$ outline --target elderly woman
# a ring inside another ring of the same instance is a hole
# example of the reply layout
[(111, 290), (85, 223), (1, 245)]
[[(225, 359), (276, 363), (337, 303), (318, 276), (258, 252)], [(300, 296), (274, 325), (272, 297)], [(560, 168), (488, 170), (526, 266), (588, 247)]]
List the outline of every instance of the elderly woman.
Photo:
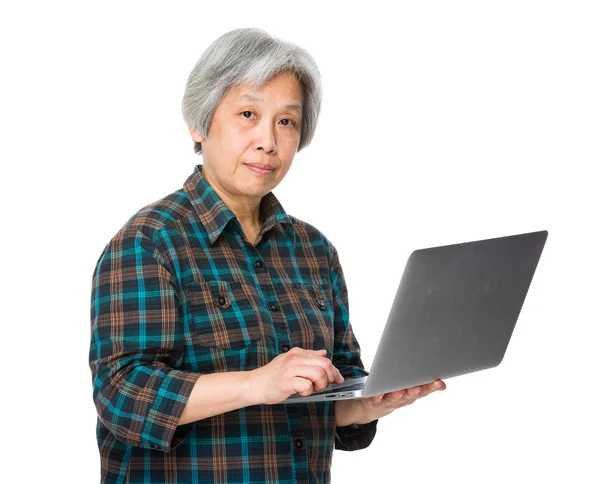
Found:
[(203, 54), (189, 76), (183, 99), (183, 114), (196, 149), (203, 159), (181, 188), (135, 213), (109, 242), (98, 259), (92, 282), (90, 366), (93, 378), (93, 395), (98, 415), (97, 438), (100, 451), (102, 482), (139, 483), (238, 482), (329, 482), (333, 449), (355, 450), (367, 447), (374, 437), (378, 419), (444, 386), (443, 382), (365, 399), (286, 404), (280, 403), (293, 394), (308, 395), (333, 383), (365, 375), (358, 344), (349, 321), (347, 291), (337, 251), (330, 241), (313, 226), (286, 213), (272, 191), (289, 171), (296, 152), (311, 143), (321, 104), (320, 75), (312, 57), (300, 47), (279, 40), (258, 29), (237, 29), (218, 38)]

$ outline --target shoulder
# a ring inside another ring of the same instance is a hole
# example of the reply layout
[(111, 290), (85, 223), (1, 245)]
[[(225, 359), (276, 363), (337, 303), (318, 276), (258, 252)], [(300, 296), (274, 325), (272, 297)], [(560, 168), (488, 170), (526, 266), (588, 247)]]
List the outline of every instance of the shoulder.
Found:
[(187, 195), (183, 189), (179, 189), (138, 209), (114, 234), (104, 246), (96, 262), (96, 271), (102, 266), (112, 267), (114, 259), (118, 258), (122, 261), (137, 263), (137, 258), (142, 258), (150, 256), (164, 264), (168, 259), (164, 241), (175, 231), (169, 229), (183, 219), (188, 217), (193, 208)]
[(327, 256), (328, 260), (330, 260), (336, 252), (336, 250), (333, 244), (323, 232), (314, 225), (291, 215), (288, 215), (293, 224), (297, 239), (299, 244), (311, 246), (313, 248), (320, 248)]
[(115, 236), (116, 237), (134, 233), (140, 233), (151, 241), (155, 241), (161, 232), (170, 226), (187, 217), (194, 210), (187, 195), (183, 189), (179, 189), (167, 195), (138, 209), (121, 227)]

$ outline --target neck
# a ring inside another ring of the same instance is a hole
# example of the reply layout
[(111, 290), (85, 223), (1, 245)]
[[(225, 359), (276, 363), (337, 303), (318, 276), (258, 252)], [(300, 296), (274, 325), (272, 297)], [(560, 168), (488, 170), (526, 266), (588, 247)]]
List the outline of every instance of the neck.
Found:
[(262, 199), (247, 201), (241, 201), (231, 196), (212, 181), (210, 174), (205, 170), (206, 166), (203, 166), (203, 175), (208, 183), (219, 196), (225, 204), (235, 215), (240, 224), (245, 227), (261, 227), (263, 222), (260, 212), (260, 203)]

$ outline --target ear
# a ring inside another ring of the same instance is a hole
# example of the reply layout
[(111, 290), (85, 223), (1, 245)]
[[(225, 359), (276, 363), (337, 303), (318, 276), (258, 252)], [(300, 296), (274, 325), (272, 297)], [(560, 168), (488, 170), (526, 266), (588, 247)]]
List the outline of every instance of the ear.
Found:
[(202, 143), (205, 139), (205, 137), (201, 134), (199, 130), (193, 128), (188, 125), (188, 130), (191, 136), (194, 141)]

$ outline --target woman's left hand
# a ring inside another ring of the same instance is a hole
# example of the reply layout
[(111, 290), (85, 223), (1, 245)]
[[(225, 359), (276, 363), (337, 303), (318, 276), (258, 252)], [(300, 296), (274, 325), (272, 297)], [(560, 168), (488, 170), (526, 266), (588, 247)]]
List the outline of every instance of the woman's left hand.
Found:
[(442, 380), (437, 380), (428, 384), (397, 391), (356, 400), (358, 415), (362, 414), (365, 421), (368, 422), (386, 416), (398, 408), (410, 405), (417, 400), (427, 396), (436, 391), (445, 390), (446, 386)]

